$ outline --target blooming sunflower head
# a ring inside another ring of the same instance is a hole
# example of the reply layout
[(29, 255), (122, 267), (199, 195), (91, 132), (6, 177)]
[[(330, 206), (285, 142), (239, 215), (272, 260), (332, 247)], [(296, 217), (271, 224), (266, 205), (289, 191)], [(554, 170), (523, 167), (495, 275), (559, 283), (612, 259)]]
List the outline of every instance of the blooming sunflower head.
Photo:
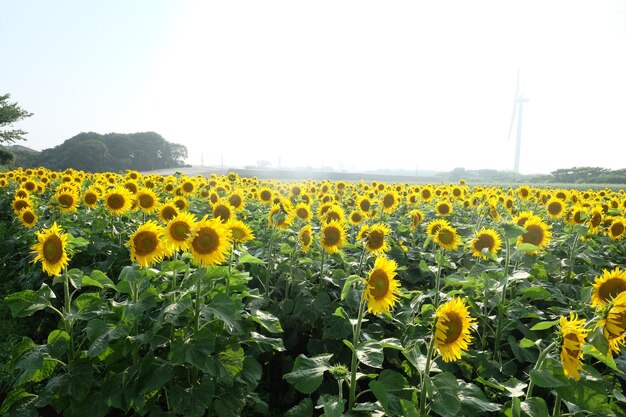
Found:
[(447, 220), (443, 219), (438, 219), (431, 221), (427, 226), (427, 232), (429, 236), (434, 237), (442, 226), (450, 226), (450, 224)]
[(19, 214), (19, 219), (22, 224), (29, 229), (34, 227), (37, 223), (38, 221), (38, 217), (35, 212), (32, 208), (28, 207), (21, 210)]
[(67, 250), (68, 239), (69, 235), (62, 232), (61, 228), (55, 222), (50, 228), (42, 230), (36, 233), (38, 242), (31, 246), (32, 252), (36, 256), (32, 262), (42, 261), (42, 268), (49, 276), (56, 276), (61, 274), (62, 269), (66, 267), (69, 261)]
[(551, 218), (558, 218), (562, 216), (565, 210), (565, 205), (563, 200), (555, 196), (555, 197), (550, 198), (546, 204), (546, 210), (548, 214)]
[[(518, 244), (529, 243), (541, 249), (545, 249), (550, 241), (551, 237), (550, 226), (537, 217), (527, 219), (523, 226), (528, 231), (520, 236), (517, 241)], [(537, 253), (537, 250), (526, 251), (529, 254), (533, 254)]]
[(452, 205), (449, 201), (445, 200), (438, 202), (435, 207), (435, 211), (437, 215), (442, 216), (448, 216), (448, 215), (452, 214), (453, 209)]
[(360, 210), (354, 210), (350, 213), (349, 218), (349, 222), (353, 225), (357, 225), (363, 222), (366, 218), (366, 214)]
[(312, 227), (309, 225), (305, 225), (300, 229), (299, 234), (299, 241), (301, 249), (305, 254), (309, 250), (313, 242), (313, 236)]
[(603, 327), (603, 333), (609, 344), (609, 356), (613, 353), (619, 354), (621, 347), (626, 345), (626, 291), (623, 291), (615, 298), (608, 309), (603, 314), (603, 319), (598, 322), (598, 327)]
[(224, 262), (226, 254), (231, 245), (231, 233), (227, 226), (218, 219), (207, 219), (206, 215), (202, 220), (195, 224), (192, 233), (192, 237), (189, 248), (195, 263), (204, 266), (220, 264)]
[(131, 210), (133, 203), (134, 198), (132, 194), (126, 187), (119, 186), (114, 188), (107, 191), (103, 199), (105, 206), (110, 213), (117, 215), (121, 215)]
[(409, 212), (410, 226), (411, 230), (413, 230), (418, 227), (417, 226), (423, 222), (424, 218), (424, 213), (418, 209), (414, 209)]
[(83, 194), (82, 199), (84, 205), (90, 208), (95, 208), (97, 205), (98, 200), (100, 199), (100, 195), (101, 195), (97, 187), (91, 186), (85, 190)]
[(618, 217), (613, 220), (610, 225), (608, 225), (606, 233), (610, 238), (612, 240), (620, 240), (626, 236), (626, 219), (622, 217)]
[(148, 188), (139, 188), (136, 194), (136, 200), (139, 208), (142, 212), (147, 213), (151, 213), (159, 209), (159, 200), (156, 194), (152, 189)]
[(497, 253), (501, 247), (502, 241), (499, 235), (495, 230), (482, 228), (471, 241), (470, 246), (473, 256), (485, 259), (491, 254)]
[(445, 362), (460, 360), (462, 351), (467, 351), (472, 338), (470, 334), (472, 324), (475, 320), (470, 315), (464, 300), (455, 296), (449, 301), (445, 303), (438, 308), (436, 313), (435, 338), (435, 346)]
[(235, 218), (234, 208), (228, 201), (220, 199), (213, 206), (213, 218), (218, 219), (224, 223), (228, 222), (230, 220)]
[(158, 212), (159, 218), (162, 223), (166, 224), (172, 219), (178, 215), (178, 210), (174, 204), (170, 202), (160, 205)]
[(578, 316), (571, 312), (569, 319), (563, 316), (560, 317), (560, 322), (562, 341), (560, 357), (565, 376), (576, 380), (580, 379), (579, 371), (582, 366), (581, 361), (583, 358), (583, 347), (588, 331), (584, 326), (586, 320), (582, 319), (578, 320)]
[(233, 242), (242, 243), (254, 239), (254, 235), (251, 229), (245, 223), (240, 220), (232, 219), (226, 223), (231, 233)]
[(375, 262), (374, 266), (370, 272), (367, 280), (367, 284), (364, 292), (363, 297), (367, 299), (368, 307), (368, 311), (376, 315), (390, 311), (394, 306), (398, 300), (400, 292), (400, 287), (399, 282), (395, 279), (397, 266), (395, 260), (388, 260), (384, 257), (378, 257)]
[(338, 252), (346, 243), (345, 233), (345, 227), (343, 224), (336, 221), (332, 221), (322, 226), (321, 231), (321, 237), (320, 241), (322, 246), (325, 251), (331, 254)]
[(456, 250), (460, 243), (460, 238), (455, 228), (449, 225), (445, 225), (440, 227), (435, 235), (433, 240), (438, 244), (441, 248), (449, 250)]
[(66, 213), (75, 212), (78, 206), (78, 194), (74, 190), (70, 189), (63, 189), (65, 190), (56, 193), (55, 198), (59, 205), (60, 209), (62, 213)]
[(300, 220), (306, 222), (310, 221), (312, 217), (312, 213), (309, 205), (303, 202), (301, 202), (296, 205), (294, 212), (295, 212), (295, 216)]
[(378, 223), (368, 226), (367, 233), (364, 238), (365, 249), (370, 253), (376, 255), (381, 255), (387, 252), (389, 248), (386, 237), (390, 234), (391, 230), (386, 224), (382, 223)]
[(282, 200), (278, 204), (274, 204), (268, 216), (268, 221), (269, 225), (278, 229), (287, 229), (291, 225), (293, 221), (293, 217), (292, 213), (291, 206), (288, 205), (286, 200)]
[(621, 293), (626, 291), (626, 270), (623, 270), (618, 267), (611, 271), (605, 269), (602, 276), (596, 276), (593, 286), (591, 304), (598, 309), (602, 309)]
[(163, 228), (155, 222), (150, 220), (138, 227), (136, 231), (130, 236), (128, 246), (130, 249), (130, 257), (132, 261), (136, 261), (141, 267), (148, 267), (161, 261), (168, 252), (166, 244), (163, 240), (164, 232)]
[(194, 227), (196, 223), (196, 217), (192, 214), (185, 211), (174, 216), (171, 220), (167, 222), (165, 229), (165, 237), (169, 245), (174, 250), (187, 250), (189, 247), (193, 232)]
[(381, 194), (380, 200), (380, 204), (382, 207), (383, 212), (388, 214), (393, 213), (398, 206), (400, 202), (400, 198), (397, 192), (393, 189), (389, 189)]

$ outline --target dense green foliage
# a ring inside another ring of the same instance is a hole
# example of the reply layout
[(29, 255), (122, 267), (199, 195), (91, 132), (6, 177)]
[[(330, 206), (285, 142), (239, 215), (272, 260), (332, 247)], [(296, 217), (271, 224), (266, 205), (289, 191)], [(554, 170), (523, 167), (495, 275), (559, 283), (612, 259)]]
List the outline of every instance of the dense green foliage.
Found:
[(18, 122), (28, 117), (32, 116), (32, 114), (22, 108), (15, 102), (9, 102), (10, 94), (0, 95), (0, 145), (4, 143), (11, 143), (17, 140), (24, 140), (25, 132), (19, 129), (10, 129), (14, 123)]

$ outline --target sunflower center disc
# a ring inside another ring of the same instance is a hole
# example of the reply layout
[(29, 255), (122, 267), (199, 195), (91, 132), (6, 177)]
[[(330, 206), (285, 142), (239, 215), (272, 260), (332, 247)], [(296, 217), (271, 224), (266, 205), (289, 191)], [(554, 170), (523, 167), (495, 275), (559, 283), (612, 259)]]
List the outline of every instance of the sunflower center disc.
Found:
[(172, 231), (172, 236), (175, 240), (182, 241), (186, 240), (188, 236), (189, 232), (189, 228), (187, 224), (182, 222), (177, 222), (172, 225), (172, 226), (170, 230)]
[(626, 283), (623, 279), (617, 278), (611, 278), (602, 284), (599, 289), (600, 298), (604, 301), (608, 301), (614, 298), (622, 292), (626, 290)]
[(382, 247), (384, 243), (384, 239), (385, 235), (383, 231), (376, 230), (371, 232), (370, 233), (368, 237), (368, 246), (371, 250), (375, 250), (380, 248)]
[(153, 253), (157, 247), (158, 243), (158, 238), (153, 232), (145, 231), (137, 234), (134, 239), (135, 247), (135, 251), (138, 255), (143, 256)]
[(611, 232), (614, 237), (619, 236), (624, 232), (624, 225), (620, 222), (616, 223), (611, 226)]
[(33, 213), (29, 212), (25, 212), (23, 216), (23, 220), (28, 224), (30, 224), (34, 222), (34, 217)]
[(527, 233), (523, 235), (523, 242), (532, 244), (538, 247), (542, 243), (544, 234), (540, 226), (536, 225), (532, 225), (527, 227)]
[(153, 202), (152, 198), (148, 195), (141, 195), (139, 199), (139, 204), (140, 202), (141, 207), (145, 208), (149, 208), (153, 206)]
[(339, 242), (340, 237), (340, 233), (338, 229), (334, 227), (329, 227), (324, 230), (324, 242), (326, 245), (333, 246), (338, 244)]
[(61, 205), (65, 207), (71, 207), (73, 204), (74, 200), (71, 195), (64, 194), (60, 196), (58, 200)]
[(216, 250), (219, 244), (219, 237), (215, 231), (209, 228), (202, 228), (199, 232), (197, 237), (193, 240), (193, 244), (194, 248), (198, 253), (203, 254), (207, 254), (211, 253)]
[(58, 236), (52, 235), (47, 238), (43, 245), (43, 254), (46, 261), (52, 264), (55, 264), (61, 260), (63, 253), (62, 241)]
[(391, 207), (394, 203), (395, 200), (393, 196), (391, 195), (386, 195), (383, 200), (383, 204), (385, 208), (387, 208)]
[(462, 330), (462, 321), (458, 314), (452, 313), (448, 313), (448, 323), (443, 322), (444, 326), (447, 326), (446, 334), (446, 338), (445, 342), (446, 344), (455, 342), (461, 334)]
[(215, 207), (214, 212), (214, 216), (215, 218), (219, 217), (223, 222), (228, 221), (230, 217), (230, 211), (227, 206), (221, 205), (219, 205)]
[(454, 237), (452, 232), (446, 229), (442, 229), (444, 230), (439, 230), (438, 235), (439, 235), (439, 239), (444, 245), (448, 245), (453, 243)]
[(116, 210), (121, 209), (124, 205), (124, 198), (119, 195), (115, 194), (108, 197), (107, 201), (108, 205), (111, 209)]
[(478, 251), (482, 251), (484, 249), (488, 249), (490, 252), (495, 245), (495, 243), (493, 237), (487, 234), (481, 234), (475, 243), (475, 247)]
[(383, 298), (387, 295), (389, 288), (389, 280), (386, 273), (379, 268), (371, 273), (371, 275), (368, 284), (370, 288), (370, 292), (374, 297), (375, 299), (379, 299)]

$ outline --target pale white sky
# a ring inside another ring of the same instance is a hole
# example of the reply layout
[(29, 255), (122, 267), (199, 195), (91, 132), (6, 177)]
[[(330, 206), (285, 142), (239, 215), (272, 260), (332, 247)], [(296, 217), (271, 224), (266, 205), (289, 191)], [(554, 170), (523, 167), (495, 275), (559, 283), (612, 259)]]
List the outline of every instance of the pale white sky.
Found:
[(626, 168), (626, 0), (462, 1), (369, 1), (365, 0), (265, 1), (110, 0), (105, 2), (0, 0), (0, 93), (8, 93), (34, 116), (16, 126), (29, 131), (25, 145), (37, 149), (52, 147), (83, 131), (118, 132), (156, 131), (170, 141), (188, 146), (190, 163), (198, 164), (203, 153), (205, 165), (224, 163), (231, 166), (253, 165), (261, 159), (285, 166), (328, 166), (357, 170), (383, 168), (450, 170), (456, 167), (512, 170), (516, 132), (506, 141), (513, 103), (517, 67), (521, 70), (520, 92), (531, 100), (524, 108), (521, 173), (543, 173), (574, 166), (602, 166), (613, 169)]

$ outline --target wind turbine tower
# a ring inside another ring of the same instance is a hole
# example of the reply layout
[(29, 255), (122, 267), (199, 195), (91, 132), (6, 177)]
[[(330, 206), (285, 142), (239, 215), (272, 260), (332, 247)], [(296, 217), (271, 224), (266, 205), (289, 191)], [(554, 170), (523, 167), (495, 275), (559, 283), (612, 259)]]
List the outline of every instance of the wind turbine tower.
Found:
[(522, 125), (523, 105), (529, 102), (529, 99), (520, 94), (519, 93), (519, 68), (517, 72), (516, 90), (514, 98), (514, 103), (510, 125), (507, 139), (510, 139), (513, 126), (517, 117), (516, 142), (515, 150), (514, 171), (515, 173), (519, 173), (522, 129)]

